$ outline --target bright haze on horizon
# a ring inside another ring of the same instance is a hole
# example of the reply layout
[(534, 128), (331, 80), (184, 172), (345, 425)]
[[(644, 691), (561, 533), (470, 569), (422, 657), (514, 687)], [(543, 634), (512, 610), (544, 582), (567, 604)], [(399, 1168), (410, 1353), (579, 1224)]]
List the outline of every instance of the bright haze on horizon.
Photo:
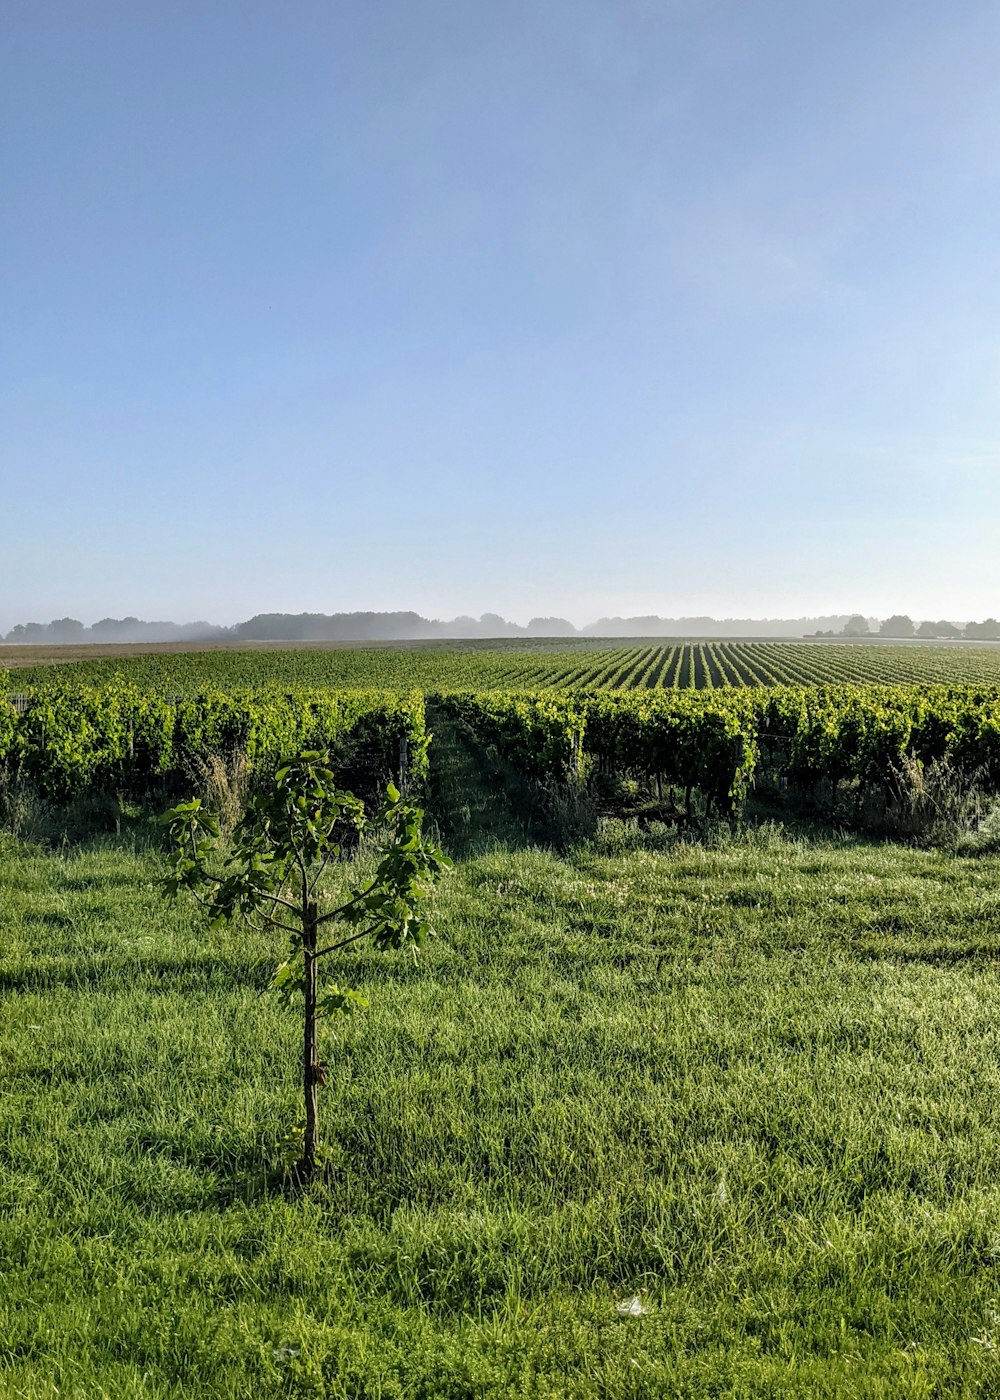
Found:
[(1000, 512), (1000, 9), (993, 3), (835, 0), (550, 0), (304, 3), (8, 0), (0, 61), (0, 268), (0, 471), (5, 529), (0, 565), (0, 631), (30, 618), (119, 615), (232, 622), (260, 611), (415, 610), (436, 618), (492, 610), (509, 617), (635, 614), (789, 617), (836, 612), (967, 619), (1000, 612), (996, 535)]

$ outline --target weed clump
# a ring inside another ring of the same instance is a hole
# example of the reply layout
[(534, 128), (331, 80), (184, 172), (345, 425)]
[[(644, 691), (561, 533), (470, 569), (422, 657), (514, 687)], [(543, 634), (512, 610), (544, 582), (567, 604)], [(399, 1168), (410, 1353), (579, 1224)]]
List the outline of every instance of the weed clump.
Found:
[(904, 755), (900, 763), (893, 768), (886, 790), (887, 795), (881, 819), (872, 824), (890, 838), (922, 845), (952, 847), (975, 836), (988, 812), (997, 802), (986, 790), (981, 770), (965, 771), (946, 756), (923, 764), (913, 755)]

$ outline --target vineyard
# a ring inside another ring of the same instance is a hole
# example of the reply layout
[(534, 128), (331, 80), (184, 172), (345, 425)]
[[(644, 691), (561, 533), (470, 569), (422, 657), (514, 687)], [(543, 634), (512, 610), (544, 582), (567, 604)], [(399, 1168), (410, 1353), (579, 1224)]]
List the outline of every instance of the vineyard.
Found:
[[(61, 799), (92, 789), (135, 796), (189, 785), (208, 755), (242, 753), (251, 772), (265, 773), (298, 749), (326, 750), (345, 781), (370, 792), (390, 775), (420, 785), (428, 774), (427, 702), (530, 780), (580, 786), (600, 777), (627, 777), (682, 790), (688, 816), (696, 793), (708, 812), (735, 813), (758, 781), (803, 792), (826, 782), (835, 796), (843, 783), (881, 790), (887, 802), (904, 764), (946, 762), (967, 782), (993, 793), (1000, 789), (1000, 686), (840, 685), (600, 688), (583, 684), (577, 672), (560, 687), (411, 691), (287, 687), (213, 688), (175, 692), (119, 679), (97, 684), (74, 684), (59, 675), (0, 704), (0, 773), (24, 775), (47, 797)], [(692, 679), (699, 679), (697, 652), (688, 648)], [(0, 700), (10, 679), (0, 676)]]
[(3, 679), (0, 675), (0, 774), (15, 772), (28, 778), (44, 796), (61, 799), (89, 790), (102, 790), (140, 797), (152, 791), (190, 786), (208, 754), (243, 753), (250, 772), (274, 769), (281, 758), (305, 748), (326, 750), (344, 777), (358, 788), (370, 788), (398, 773), (402, 762), (407, 780), (421, 782), (426, 773), (428, 744), (423, 697), (417, 692), (403, 697), (395, 692), (351, 690), (211, 690), (181, 696), (120, 681), (90, 686), (57, 682), (17, 696), (17, 707), (4, 702)]
[(1000, 646), (927, 646), (793, 642), (613, 642), (554, 643), (424, 644), (390, 647), (176, 651), (21, 667), (11, 674), (11, 689), (25, 689), (63, 679), (91, 685), (123, 680), (147, 689), (161, 688), (172, 693), (192, 693), (207, 688), (295, 687), (441, 691), (450, 690), (711, 690), (752, 687), (872, 684), (1000, 685)]
[(805, 791), (820, 783), (829, 784), (835, 796), (842, 782), (879, 789), (888, 801), (907, 759), (922, 765), (944, 761), (991, 792), (1000, 789), (1000, 688), (842, 686), (729, 690), (721, 694), (615, 692), (600, 694), (509, 693), (453, 694), (440, 697), (439, 704), (525, 775), (578, 783), (594, 772), (642, 777), (683, 789), (689, 813), (692, 792), (700, 792), (710, 809), (730, 813), (739, 807), (757, 779)]

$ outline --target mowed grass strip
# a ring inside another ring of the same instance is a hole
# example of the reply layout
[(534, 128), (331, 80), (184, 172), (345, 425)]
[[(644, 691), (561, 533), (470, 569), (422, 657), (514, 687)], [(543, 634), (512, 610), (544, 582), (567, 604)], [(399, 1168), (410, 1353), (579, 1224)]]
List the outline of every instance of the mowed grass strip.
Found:
[[(610, 827), (600, 841), (568, 855), (499, 849), (460, 864), (439, 899), (438, 937), (420, 958), (358, 955), (343, 973), (371, 997), (371, 1010), (337, 1026), (322, 1105), (329, 1156), (327, 1184), (302, 1200), (285, 1190), (282, 1140), (299, 1119), (297, 1018), (264, 989), (280, 948), (239, 929), (210, 933), (191, 910), (159, 901), (157, 853), (98, 844), (61, 854), (0, 847), (0, 1394), (14, 1396), (865, 1396), (981, 1395), (1000, 1392), (1000, 1181), (999, 862), (851, 843), (795, 841), (774, 830), (702, 847)], [(646, 1314), (621, 1320), (615, 1306), (636, 1294)]]

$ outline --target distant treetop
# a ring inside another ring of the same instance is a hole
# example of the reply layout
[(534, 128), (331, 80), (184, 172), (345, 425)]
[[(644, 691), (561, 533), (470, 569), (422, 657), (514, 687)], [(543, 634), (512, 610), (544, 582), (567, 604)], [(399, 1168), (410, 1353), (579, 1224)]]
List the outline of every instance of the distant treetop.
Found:
[(842, 630), (841, 636), (850, 637), (863, 637), (871, 635), (870, 629), (868, 621), (865, 617), (856, 614), (851, 616)]
[(879, 635), (894, 638), (913, 638), (916, 633), (916, 628), (911, 618), (905, 615), (893, 615), (882, 622), (879, 631)]

